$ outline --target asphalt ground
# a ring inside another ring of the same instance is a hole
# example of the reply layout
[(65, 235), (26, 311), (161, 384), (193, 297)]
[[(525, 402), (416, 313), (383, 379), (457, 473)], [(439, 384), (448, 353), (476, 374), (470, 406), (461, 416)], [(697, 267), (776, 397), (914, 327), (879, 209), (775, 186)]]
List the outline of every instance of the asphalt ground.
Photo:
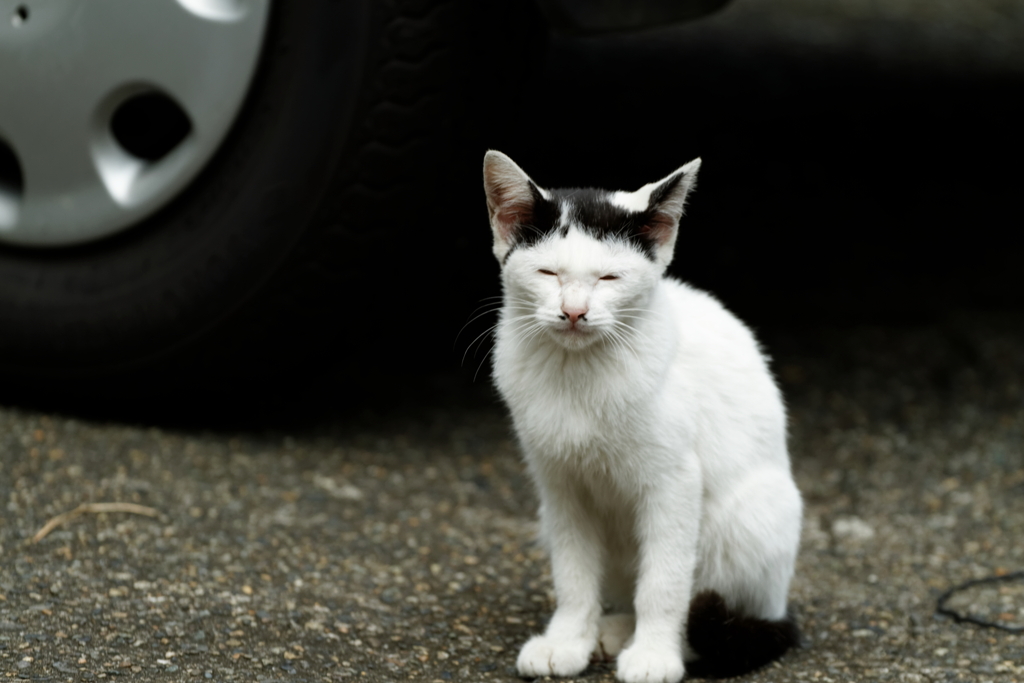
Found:
[[(806, 644), (746, 681), (1024, 681), (1024, 636), (935, 615), (938, 596), (962, 582), (1024, 570), (1024, 339), (1018, 215), (1017, 112), (1009, 103), (1024, 71), (1021, 2), (746, 1), (674, 35), (553, 41), (540, 101), (560, 103), (526, 129), (486, 143), (510, 153), (544, 183), (606, 182), (638, 187), (700, 153), (709, 169), (694, 200), (677, 272), (712, 291), (758, 328), (790, 405), (792, 464), (806, 503), (804, 539), (791, 597)], [(342, 370), (307, 395), (301, 383), (257, 410), (207, 385), (168, 401), (168, 413), (86, 405), (26, 404), (6, 395), (0, 418), (0, 680), (440, 681), (513, 680), (516, 650), (554, 609), (546, 558), (535, 542), (536, 502), (485, 369), (472, 381), (483, 351), (458, 368), (465, 339), (451, 357), (434, 353), (427, 377)], [(962, 613), (1024, 627), (1024, 581), (973, 587), (950, 600)], [(437, 275), (457, 279), (474, 268), (486, 275), (490, 290), (457, 283), (469, 302), (495, 292), (485, 225), (458, 244), (461, 265)], [(695, 95), (691, 118), (672, 129), (675, 114), (635, 106), (674, 74)], [(57, 516), (96, 503), (133, 504), (129, 512), (81, 512), (32, 541)], [(602, 99), (599, 117), (584, 94), (607, 95), (608, 69), (636, 98)], [(476, 304), (461, 302), (439, 313), (446, 341)], [(683, 47), (655, 74), (643, 69), (681, 40)], [(612, 668), (598, 664), (583, 675), (590, 680), (612, 680)], [(635, 130), (654, 131), (656, 144), (635, 145)], [(956, 240), (937, 240), (938, 228), (964, 230)], [(780, 214), (790, 230), (762, 229)], [(593, 148), (607, 134), (611, 154)], [(203, 403), (198, 417), (181, 408)]]
[[(51, 680), (442, 680), (513, 680), (516, 650), (549, 616), (554, 605), (546, 558), (535, 542), (535, 504), (504, 415), (485, 382), (448, 374), (407, 388), (402, 399), (381, 394), (362, 411), (314, 416), (304, 422), (213, 431), (104, 422), (4, 407), (0, 414), (0, 670), (6, 679)], [(806, 644), (747, 681), (1024, 681), (1024, 636), (936, 616), (936, 597), (959, 582), (1024, 570), (1024, 319), (1017, 313), (955, 316), (928, 326), (788, 329), (763, 333), (790, 407), (793, 466), (807, 505), (803, 543), (791, 597)], [(975, 588), (951, 602), (958, 610), (1024, 626), (1024, 581)], [(86, 512), (32, 541), (50, 518), (89, 502), (133, 503), (154, 509), (156, 515)], [(605, 664), (588, 669), (585, 678), (611, 681), (613, 671)]]

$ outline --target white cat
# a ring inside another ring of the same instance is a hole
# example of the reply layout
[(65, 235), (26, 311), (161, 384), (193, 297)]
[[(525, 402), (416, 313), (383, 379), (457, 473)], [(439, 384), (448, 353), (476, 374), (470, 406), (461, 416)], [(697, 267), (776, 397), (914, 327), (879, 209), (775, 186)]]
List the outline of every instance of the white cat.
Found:
[(509, 407), (526, 462), (539, 493), (542, 536), (550, 553), (558, 606), (543, 635), (534, 636), (523, 647), (516, 662), (521, 676), (575, 676), (595, 657), (617, 657), (617, 678), (626, 682), (676, 682), (689, 672), (732, 676), (774, 660), (799, 639), (795, 624), (787, 615), (787, 597), (800, 537), (802, 502), (790, 472), (783, 401), (751, 331), (709, 295), (664, 275), (676, 245), (679, 221), (700, 164), (699, 159), (632, 193), (588, 189), (546, 190), (538, 186), (507, 156), (492, 150), (484, 158), (484, 180), (496, 256), (501, 264), (504, 300), (496, 335), (493, 372), (497, 387)]

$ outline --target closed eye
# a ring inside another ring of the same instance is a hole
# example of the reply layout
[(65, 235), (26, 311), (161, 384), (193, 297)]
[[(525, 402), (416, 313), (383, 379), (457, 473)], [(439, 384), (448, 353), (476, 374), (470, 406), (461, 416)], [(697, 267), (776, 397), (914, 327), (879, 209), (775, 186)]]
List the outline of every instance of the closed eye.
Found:
[(551, 270), (540, 269), (538, 272), (545, 275), (555, 276), (556, 274), (555, 272), (549, 271)]
[(615, 280), (619, 279), (619, 275), (609, 274), (601, 277), (600, 276), (600, 280), (610, 281), (611, 280)]

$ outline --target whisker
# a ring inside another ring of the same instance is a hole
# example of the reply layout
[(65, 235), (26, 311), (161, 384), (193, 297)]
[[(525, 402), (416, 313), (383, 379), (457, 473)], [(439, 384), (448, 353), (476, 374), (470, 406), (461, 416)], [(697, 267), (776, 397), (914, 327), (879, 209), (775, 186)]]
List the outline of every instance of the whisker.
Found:
[(613, 320), (613, 325), (626, 329), (634, 336), (640, 338), (645, 341), (649, 342), (650, 338), (646, 333), (634, 326), (620, 320)]
[(615, 351), (622, 351), (621, 342), (618, 337), (613, 330), (608, 330), (606, 339), (608, 343), (612, 346)]
[(621, 344), (621, 350), (630, 352), (639, 363), (639, 355), (626, 338), (617, 330), (613, 327), (610, 328), (608, 328), (608, 334), (620, 344)]
[(523, 337), (519, 339), (520, 344), (524, 344), (531, 341), (544, 331), (545, 328), (543, 324), (537, 323), (529, 332), (528, 336)]
[[(531, 322), (531, 316), (525, 315), (519, 315), (507, 321), (514, 336), (518, 330), (525, 326), (529, 326)], [(478, 336), (466, 351), (463, 356), (462, 363), (464, 364), (465, 359), (473, 343), (480, 341), (474, 356), (474, 358), (482, 345), (484, 340), (488, 334), (492, 334), (498, 327), (500, 323), (496, 323), (484, 333)], [(481, 360), (474, 374), (473, 381), (475, 381), (483, 364), (492, 353), (496, 345), (492, 344), (491, 347)]]
[[(544, 329), (544, 325), (531, 316), (523, 315), (511, 320), (510, 323), (515, 326), (510, 328), (512, 335), (511, 341), (518, 344), (524, 343), (535, 336)], [(474, 374), (473, 381), (475, 382), (483, 365), (494, 351), (495, 345), (492, 346), (481, 360)]]
[(490, 356), (494, 349), (493, 345), (488, 352), (483, 358), (477, 368), (475, 372), (474, 371), (473, 382), (475, 383), (480, 370), (487, 359)]
[(618, 312), (638, 312), (649, 313), (657, 315), (659, 312), (655, 310), (642, 308), (623, 308), (618, 310)]
[(476, 337), (467, 347), (460, 362), (460, 366), (464, 364), (466, 358), (470, 351), (476, 343), (494, 332), (494, 330), (498, 327), (498, 323), (496, 323)]
[(533, 307), (534, 303), (525, 298), (519, 297), (511, 297), (511, 296), (504, 299), (504, 303), (511, 303), (529, 306)]
[(453, 349), (454, 349), (462, 332), (473, 322), (478, 319), (489, 314), (500, 310), (500, 306), (496, 308), (490, 309), (476, 315), (469, 319), (460, 329), (453, 342)]
[[(453, 350), (456, 346), (461, 335), (469, 325), (480, 318), (496, 311), (507, 310), (532, 310), (533, 304), (527, 300), (516, 297), (510, 297), (508, 302), (502, 301), (490, 301), (479, 306), (470, 313), (471, 317), (460, 329), (453, 342)], [(494, 296), (483, 299), (502, 299), (502, 296)], [(478, 313), (476, 312), (483, 308), (488, 308), (484, 312)]]

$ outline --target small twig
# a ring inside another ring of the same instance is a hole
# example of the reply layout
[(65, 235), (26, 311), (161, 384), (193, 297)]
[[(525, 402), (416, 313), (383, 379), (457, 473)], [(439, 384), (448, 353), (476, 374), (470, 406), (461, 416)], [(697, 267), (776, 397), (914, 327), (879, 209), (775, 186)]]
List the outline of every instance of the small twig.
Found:
[(160, 514), (156, 509), (131, 503), (115, 503), (89, 503), (83, 504), (72, 510), (58, 515), (50, 519), (31, 539), (33, 543), (38, 543), (56, 528), (83, 514), (92, 513), (106, 513), (117, 512), (156, 517)]

